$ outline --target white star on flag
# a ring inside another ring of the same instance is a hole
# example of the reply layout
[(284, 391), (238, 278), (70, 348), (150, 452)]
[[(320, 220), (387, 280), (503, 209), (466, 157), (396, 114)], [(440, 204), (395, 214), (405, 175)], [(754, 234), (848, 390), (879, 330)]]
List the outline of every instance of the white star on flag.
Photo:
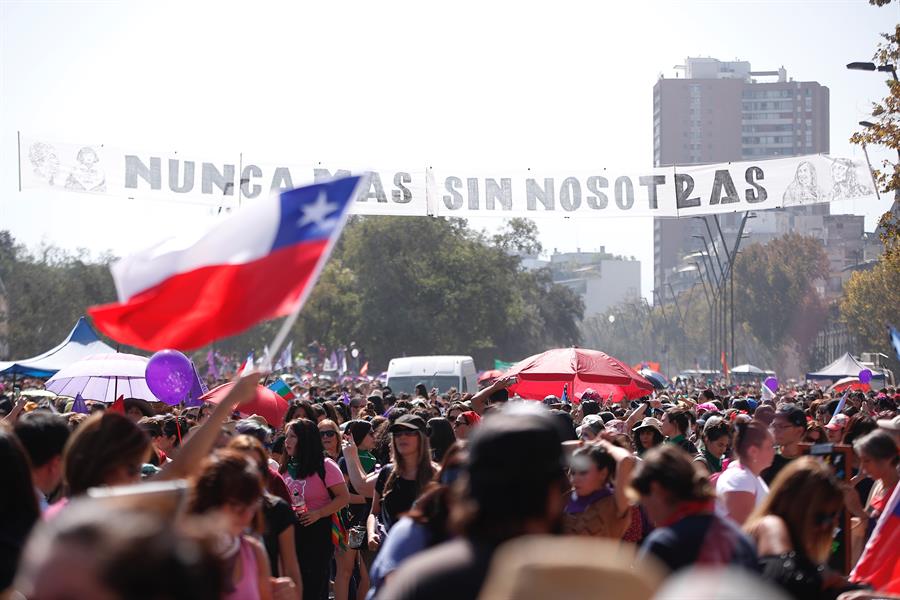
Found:
[(302, 216), (297, 222), (297, 226), (301, 228), (309, 224), (314, 223), (319, 227), (323, 227), (329, 223), (328, 215), (332, 213), (339, 208), (337, 203), (328, 203), (327, 194), (324, 190), (319, 193), (315, 203), (306, 205), (302, 211)]

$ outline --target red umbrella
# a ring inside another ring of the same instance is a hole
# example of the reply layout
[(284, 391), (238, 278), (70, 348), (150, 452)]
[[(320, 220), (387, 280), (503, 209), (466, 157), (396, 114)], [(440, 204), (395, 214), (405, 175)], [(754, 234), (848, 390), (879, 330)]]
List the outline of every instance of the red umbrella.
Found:
[(841, 393), (849, 389), (853, 391), (868, 391), (871, 389), (869, 384), (860, 382), (858, 377), (854, 376), (850, 376), (841, 379), (828, 388), (827, 392), (832, 392)]
[[(249, 402), (238, 406), (238, 411), (243, 415), (257, 414), (265, 418), (269, 425), (276, 428), (280, 427), (288, 408), (288, 402), (266, 387), (257, 385), (255, 398)], [(223, 400), (235, 383), (229, 382), (214, 388), (200, 398), (201, 400), (211, 402), (216, 404)]]
[(503, 374), (503, 372), (496, 369), (491, 369), (493, 370), (488, 370), (481, 373), (478, 378), (479, 383), (500, 378)]
[(578, 348), (559, 348), (532, 356), (514, 365), (505, 375), (518, 375), (518, 382), (510, 387), (510, 393), (529, 399), (540, 400), (551, 394), (561, 397), (564, 384), (568, 384), (569, 398), (579, 398), (586, 389), (590, 388), (598, 392), (604, 402), (612, 393), (614, 401), (623, 397), (631, 399), (651, 394), (654, 388), (652, 384), (628, 365), (600, 351)]

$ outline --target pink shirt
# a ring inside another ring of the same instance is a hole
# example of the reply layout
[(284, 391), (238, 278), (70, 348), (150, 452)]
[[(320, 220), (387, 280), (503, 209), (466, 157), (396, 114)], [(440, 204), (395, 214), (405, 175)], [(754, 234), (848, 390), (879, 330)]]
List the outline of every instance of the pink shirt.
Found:
[(295, 479), (287, 472), (282, 474), (293, 502), (291, 503), (296, 504), (295, 498), (303, 497), (309, 510), (318, 510), (331, 502), (331, 497), (327, 489), (344, 482), (344, 478), (337, 464), (331, 459), (325, 458), (324, 464), (325, 468), (325, 482), (317, 473), (300, 480)]

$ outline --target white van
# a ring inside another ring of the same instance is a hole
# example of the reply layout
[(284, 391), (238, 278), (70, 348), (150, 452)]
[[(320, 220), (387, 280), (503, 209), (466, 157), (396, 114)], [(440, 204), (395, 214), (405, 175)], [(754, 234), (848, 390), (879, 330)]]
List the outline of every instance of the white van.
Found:
[(442, 394), (454, 386), (460, 393), (477, 392), (477, 373), (473, 359), (469, 356), (420, 356), (396, 358), (390, 360), (387, 373), (387, 384), (393, 391), (395, 395), (401, 392), (413, 393), (418, 383), (423, 383), (428, 391), (436, 387)]

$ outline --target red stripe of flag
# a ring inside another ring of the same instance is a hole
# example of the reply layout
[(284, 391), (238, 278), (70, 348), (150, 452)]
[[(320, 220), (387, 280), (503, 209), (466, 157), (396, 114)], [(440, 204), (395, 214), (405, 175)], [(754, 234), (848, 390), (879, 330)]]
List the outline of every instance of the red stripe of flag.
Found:
[(284, 247), (257, 260), (242, 264), (210, 266), (178, 274), (126, 301), (89, 308), (89, 312), (98, 328), (116, 341), (151, 351), (169, 348), (188, 350), (202, 346), (213, 340), (239, 333), (261, 321), (289, 314), (315, 271), (316, 264), (328, 244), (328, 239), (300, 243)]

